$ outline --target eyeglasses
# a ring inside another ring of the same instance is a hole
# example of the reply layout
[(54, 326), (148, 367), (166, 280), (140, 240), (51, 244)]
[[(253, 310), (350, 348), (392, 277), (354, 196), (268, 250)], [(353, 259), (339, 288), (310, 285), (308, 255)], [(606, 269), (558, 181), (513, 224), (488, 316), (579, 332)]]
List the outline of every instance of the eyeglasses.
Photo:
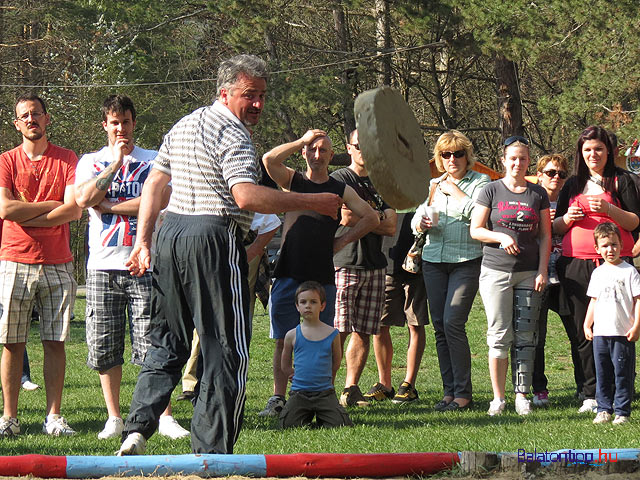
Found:
[(520, 142), (527, 146), (529, 145), (529, 141), (524, 137), (516, 135), (517, 136), (511, 136), (504, 140), (504, 147), (507, 147), (517, 142)]
[(35, 120), (36, 120), (46, 114), (42, 112), (28, 112), (16, 118), (16, 119), (25, 123), (28, 121), (29, 117), (30, 117)]
[(560, 179), (566, 179), (568, 175), (566, 171), (551, 169), (550, 170), (546, 170), (542, 172), (550, 178), (554, 178), (557, 174), (558, 175)]
[(352, 146), (357, 150), (360, 150), (359, 144), (349, 144)]
[(445, 159), (449, 159), (452, 156), (456, 158), (460, 158), (466, 155), (466, 151), (464, 150), (459, 150), (454, 152), (446, 151), (440, 152), (441, 157)]

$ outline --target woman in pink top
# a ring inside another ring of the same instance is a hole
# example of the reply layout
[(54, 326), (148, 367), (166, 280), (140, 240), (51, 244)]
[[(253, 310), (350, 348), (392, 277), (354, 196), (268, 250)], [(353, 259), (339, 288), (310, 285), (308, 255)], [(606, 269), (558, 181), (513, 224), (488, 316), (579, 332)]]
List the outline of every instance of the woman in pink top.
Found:
[(575, 325), (579, 351), (585, 378), (581, 395), (584, 403), (578, 412), (596, 412), (595, 388), (596, 384), (592, 343), (584, 337), (583, 324), (589, 300), (586, 293), (591, 274), (601, 260), (594, 247), (593, 231), (599, 223), (610, 221), (618, 225), (622, 235), (622, 257), (631, 261), (634, 238), (633, 233), (639, 226), (640, 201), (630, 173), (615, 166), (612, 143), (606, 130), (598, 126), (590, 126), (582, 132), (578, 139), (574, 165), (574, 176), (568, 179), (559, 196), (553, 228), (554, 234), (563, 234), (562, 254), (557, 264), (558, 275), (568, 298)]

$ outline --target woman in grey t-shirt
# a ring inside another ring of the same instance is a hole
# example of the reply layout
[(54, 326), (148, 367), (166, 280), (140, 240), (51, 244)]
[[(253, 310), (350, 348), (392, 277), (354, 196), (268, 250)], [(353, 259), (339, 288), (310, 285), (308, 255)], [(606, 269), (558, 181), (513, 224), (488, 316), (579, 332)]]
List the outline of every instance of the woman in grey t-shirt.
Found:
[[(528, 415), (532, 407), (526, 396), (530, 390), (535, 344), (537, 317), (527, 318), (531, 303), (537, 301), (536, 292), (543, 292), (547, 282), (547, 267), (550, 251), (551, 230), (548, 196), (543, 187), (525, 181), (525, 176), (530, 162), (528, 142), (524, 137), (515, 136), (505, 140), (502, 160), (505, 170), (504, 178), (490, 183), (480, 193), (471, 221), (470, 233), (472, 238), (484, 242), (483, 257), (480, 279), (480, 292), (485, 308), (488, 323), (487, 340), (489, 347), (489, 367), (494, 397), (487, 414), (492, 416), (501, 414), (505, 407), (505, 388), (509, 351), (513, 343), (516, 348), (514, 387), (516, 394), (515, 406), (517, 414)], [(514, 305), (524, 312), (514, 319)]]

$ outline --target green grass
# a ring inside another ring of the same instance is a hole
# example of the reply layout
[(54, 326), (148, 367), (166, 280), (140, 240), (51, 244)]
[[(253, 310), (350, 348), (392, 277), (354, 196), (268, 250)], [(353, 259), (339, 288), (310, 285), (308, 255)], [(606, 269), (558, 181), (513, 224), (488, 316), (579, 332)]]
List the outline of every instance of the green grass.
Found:
[[(551, 313), (547, 343), (547, 372), (553, 407), (546, 410), (536, 410), (526, 418), (519, 417), (513, 410), (513, 394), (508, 399), (507, 413), (497, 418), (489, 418), (485, 412), (492, 397), (487, 366), (486, 323), (481, 303), (478, 297), (468, 324), (471, 348), (475, 407), (471, 412), (448, 414), (434, 412), (431, 407), (441, 398), (442, 392), (432, 328), (427, 328), (427, 347), (417, 382), (421, 400), (410, 405), (396, 405), (386, 402), (364, 409), (349, 410), (355, 427), (326, 430), (304, 428), (285, 431), (278, 430), (276, 419), (257, 417), (271, 392), (271, 371), (272, 341), (268, 339), (268, 318), (260, 308), (255, 317), (244, 427), (237, 443), (235, 453), (244, 454), (314, 452), (358, 453), (432, 451), (505, 451), (571, 448), (637, 448), (638, 420), (622, 426), (596, 426), (591, 423), (592, 415), (577, 414), (578, 402), (574, 398), (574, 386), (568, 341), (558, 317)], [(69, 438), (51, 438), (41, 433), (45, 402), (44, 389), (20, 393), (19, 416), (24, 434), (17, 438), (0, 440), (0, 456), (35, 453), (55, 455), (112, 455), (119, 445), (118, 439), (99, 441), (96, 436), (106, 419), (106, 412), (99, 385), (98, 375), (87, 367), (84, 327), (84, 297), (79, 297), (75, 306), (76, 319), (72, 325), (71, 338), (67, 345), (67, 368), (62, 413), (79, 435)], [(148, 454), (190, 454), (189, 439), (174, 441), (155, 434), (148, 444)], [(396, 353), (393, 363), (393, 381), (396, 388), (403, 379), (407, 338), (406, 328), (392, 328)], [(33, 380), (42, 386), (42, 349), (39, 343), (38, 330), (33, 327), (29, 344)], [(138, 369), (125, 363), (121, 400), (123, 415), (127, 413)], [(174, 416), (187, 428), (193, 410), (189, 402), (174, 402)], [(361, 381), (362, 390), (366, 390), (378, 379), (372, 353)], [(339, 390), (344, 383), (344, 367), (339, 371), (336, 384)], [(638, 409), (637, 399), (632, 408)], [(179, 386), (173, 398), (180, 393)]]

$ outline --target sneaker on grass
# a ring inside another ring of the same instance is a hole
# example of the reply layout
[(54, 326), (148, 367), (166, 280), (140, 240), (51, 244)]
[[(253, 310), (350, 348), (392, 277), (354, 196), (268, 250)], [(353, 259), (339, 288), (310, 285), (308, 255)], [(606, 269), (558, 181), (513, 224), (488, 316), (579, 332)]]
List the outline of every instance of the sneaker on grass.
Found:
[(548, 399), (549, 394), (548, 391), (543, 391), (539, 392), (534, 392), (533, 399), (533, 405), (537, 407), (540, 407), (545, 408), (549, 406), (549, 397)]
[(60, 415), (56, 414), (49, 414), (45, 419), (43, 423), (43, 433), (53, 436), (71, 436), (76, 434), (76, 431), (71, 428), (68, 424), (65, 418)]
[(340, 397), (339, 403), (344, 407), (366, 407), (370, 405), (370, 402), (366, 400), (360, 389), (357, 385), (353, 385), (344, 389)]
[(594, 399), (585, 399), (582, 405), (577, 412), (582, 413), (596, 413), (597, 411), (597, 401)]
[(611, 421), (611, 414), (605, 411), (599, 411), (593, 421), (594, 424), (602, 424), (607, 423)]
[(286, 402), (285, 398), (280, 395), (274, 395), (269, 398), (265, 407), (262, 411), (257, 414), (260, 416), (278, 416), (284, 407)]
[(368, 401), (375, 401), (373, 400), (382, 401), (392, 399), (395, 395), (395, 390), (393, 387), (388, 390), (383, 384), (378, 382), (374, 384), (370, 390), (362, 396)]
[(24, 382), (21, 385), (24, 390), (28, 391), (32, 391), (37, 389), (40, 388), (39, 385), (36, 384), (28, 380)]
[(506, 405), (506, 401), (503, 399), (495, 399), (490, 402), (489, 408), (487, 412), (489, 416), (496, 416), (501, 415), (504, 411)]
[(522, 416), (531, 414), (531, 403), (525, 396), (521, 395), (516, 395), (515, 404), (515, 409), (517, 414)]
[(108, 439), (118, 437), (120, 437), (124, 429), (124, 423), (121, 417), (109, 417), (105, 424), (104, 429), (97, 435), (99, 440)]
[(177, 422), (173, 416), (169, 415), (160, 416), (159, 421), (158, 434), (168, 437), (175, 440), (176, 439), (184, 438), (190, 436), (190, 432), (184, 428)]
[(0, 418), (0, 437), (12, 437), (20, 434), (20, 428), (18, 419), (5, 416)]
[(630, 422), (630, 417), (628, 416), (620, 415), (616, 415), (615, 419), (611, 422), (613, 423), (611, 424), (618, 425)]
[(137, 455), (141, 455), (145, 452), (146, 448), (146, 440), (143, 435), (137, 432), (134, 432), (129, 434), (122, 444), (120, 448), (116, 453), (117, 456)]
[(397, 393), (391, 401), (395, 404), (402, 404), (409, 403), (415, 401), (419, 399), (417, 390), (408, 382), (404, 381), (400, 386)]

